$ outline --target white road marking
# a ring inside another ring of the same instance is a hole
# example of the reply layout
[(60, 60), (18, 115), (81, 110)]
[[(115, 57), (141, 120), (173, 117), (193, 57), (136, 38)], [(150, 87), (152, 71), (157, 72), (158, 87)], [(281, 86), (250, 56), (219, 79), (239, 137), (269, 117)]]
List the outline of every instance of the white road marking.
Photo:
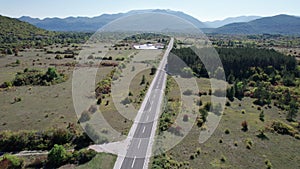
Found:
[(142, 133), (144, 133), (146, 128), (146, 126), (144, 126)]
[(133, 162), (131, 166), (131, 168), (133, 168), (135, 163), (136, 157), (136, 155), (133, 160)]
[(146, 120), (147, 122), (149, 119), (149, 115), (147, 115)]
[(140, 138), (138, 145), (138, 150), (141, 144), (141, 140)]

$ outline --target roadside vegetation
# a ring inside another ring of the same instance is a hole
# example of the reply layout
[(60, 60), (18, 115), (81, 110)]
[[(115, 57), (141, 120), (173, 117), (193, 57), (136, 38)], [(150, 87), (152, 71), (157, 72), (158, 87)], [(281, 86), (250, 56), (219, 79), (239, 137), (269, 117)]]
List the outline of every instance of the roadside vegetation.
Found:
[[(222, 46), (222, 48), (216, 48), (223, 64), (228, 83), (226, 106), (220, 124), (209, 140), (203, 144), (198, 144), (200, 130), (206, 130), (206, 118), (211, 106), (210, 99), (211, 95), (218, 97), (223, 91), (211, 91), (208, 75), (202, 63), (190, 48), (178, 47), (172, 51), (186, 63), (198, 78), (198, 85), (200, 86), (199, 99), (195, 102), (199, 107), (199, 115), (196, 120), (195, 125), (183, 141), (170, 150), (161, 155), (152, 158), (151, 168), (164, 168), (167, 166), (171, 168), (199, 168), (200, 163), (202, 168), (297, 168), (298, 152), (294, 150), (299, 148), (299, 135), (300, 131), (299, 124), (299, 112), (300, 94), (299, 90), (300, 80), (299, 63), (294, 56), (288, 56), (271, 49), (245, 48), (247, 47), (228, 47)], [(166, 115), (162, 114), (159, 125), (168, 128), (165, 119)], [(186, 70), (175, 70), (180, 72)], [(190, 94), (186, 90), (185, 94)], [(194, 150), (199, 148), (199, 152)], [(281, 149), (285, 149), (284, 153)]]

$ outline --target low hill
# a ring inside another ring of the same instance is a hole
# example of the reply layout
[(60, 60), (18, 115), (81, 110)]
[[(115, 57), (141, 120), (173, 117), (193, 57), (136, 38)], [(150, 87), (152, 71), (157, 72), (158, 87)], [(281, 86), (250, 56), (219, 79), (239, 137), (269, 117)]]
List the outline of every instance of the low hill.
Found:
[(2, 39), (4, 37), (10, 35), (16, 36), (14, 37), (21, 40), (24, 39), (31, 38), (31, 37), (40, 35), (41, 36), (47, 35), (50, 32), (36, 27), (26, 22), (20, 21), (16, 19), (3, 16), (0, 15), (0, 35)]
[(0, 52), (6, 54), (13, 54), (13, 48), (15, 54), (18, 49), (22, 48), (37, 47), (41, 47), (55, 43), (84, 43), (91, 34), (85, 33), (81, 33), (65, 32), (67, 33), (49, 31), (39, 28), (26, 22), (20, 21), (20, 20), (0, 15)]
[(296, 35), (300, 35), (300, 17), (293, 16), (287, 15), (276, 15), (278, 16), (260, 18), (249, 22), (237, 23), (232, 23), (216, 29), (212, 31), (213, 33), (224, 34), (277, 34)]

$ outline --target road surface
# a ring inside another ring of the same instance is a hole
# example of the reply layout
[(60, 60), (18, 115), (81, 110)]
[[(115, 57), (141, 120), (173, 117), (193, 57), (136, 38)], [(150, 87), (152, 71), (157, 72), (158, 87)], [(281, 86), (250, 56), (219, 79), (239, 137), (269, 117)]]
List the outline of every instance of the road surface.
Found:
[(174, 40), (175, 39), (171, 38), (167, 49), (163, 57), (157, 70), (154, 78), (151, 84), (144, 100), (136, 118), (135, 123), (136, 125), (132, 128), (135, 130), (130, 132), (133, 133), (133, 136), (128, 136), (131, 137), (129, 145), (126, 152), (126, 155), (120, 167), (122, 169), (137, 169), (148, 168), (149, 159), (151, 155), (152, 151), (152, 145), (155, 135), (155, 131), (157, 127), (157, 120), (158, 120), (164, 95), (164, 91), (166, 83), (167, 76), (165, 70), (167, 62), (167, 58), (173, 46)]

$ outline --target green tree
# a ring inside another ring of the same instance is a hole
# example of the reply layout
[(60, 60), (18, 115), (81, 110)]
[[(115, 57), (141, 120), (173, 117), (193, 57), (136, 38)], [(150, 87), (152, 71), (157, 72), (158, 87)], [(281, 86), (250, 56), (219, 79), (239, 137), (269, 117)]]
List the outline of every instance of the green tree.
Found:
[(206, 122), (208, 114), (208, 111), (205, 109), (199, 109), (200, 114), (201, 116), (202, 122)]
[(61, 165), (66, 161), (67, 157), (67, 152), (63, 146), (61, 145), (59, 145), (55, 144), (53, 148), (50, 151), (48, 155), (48, 160), (49, 164), (56, 166), (60, 166)]
[(288, 113), (286, 119), (289, 121), (295, 121), (293, 120), (297, 117), (298, 109), (298, 105), (296, 101), (294, 100), (292, 100), (289, 105), (289, 108)]
[(237, 82), (234, 84), (235, 96), (237, 98), (240, 100), (244, 97), (244, 92), (245, 88), (244, 83), (240, 81), (241, 82)]
[(141, 85), (145, 84), (146, 80), (145, 75), (143, 75), (142, 78), (140, 85)]
[(157, 69), (155, 69), (157, 68), (153, 66), (151, 69), (150, 75), (154, 75), (155, 74)]
[[(0, 168), (2, 167), (6, 168), (7, 167), (7, 169), (21, 169), (23, 167), (24, 161), (25, 160), (21, 159), (14, 155), (9, 154), (5, 154), (1, 157), (0, 158)], [(6, 164), (6, 167), (5, 166)]]
[(263, 123), (265, 121), (264, 116), (265, 118), (264, 111), (261, 111), (260, 116), (259, 114), (259, 118)]
[(227, 89), (227, 97), (230, 101), (234, 101), (235, 92), (235, 88), (234, 87), (230, 87), (232, 88)]
[(49, 82), (50, 82), (59, 76), (56, 70), (57, 69), (53, 67), (49, 67), (45, 75), (46, 76), (46, 80)]

